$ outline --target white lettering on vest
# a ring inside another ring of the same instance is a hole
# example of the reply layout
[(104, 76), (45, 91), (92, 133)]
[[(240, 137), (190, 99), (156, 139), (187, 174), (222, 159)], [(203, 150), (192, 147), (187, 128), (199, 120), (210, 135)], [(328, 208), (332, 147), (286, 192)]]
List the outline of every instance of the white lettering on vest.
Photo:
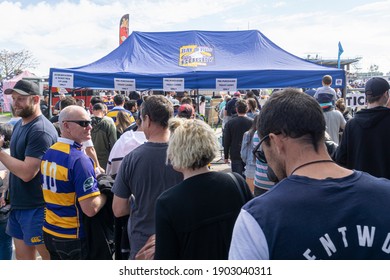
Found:
[(382, 247), (382, 251), (388, 254), (390, 253), (390, 233), (388, 233), (386, 238)]
[(342, 234), (342, 238), (344, 245), (345, 248), (348, 247), (348, 243), (346, 238), (346, 234), (347, 228), (345, 227), (340, 227), (342, 228), (338, 228), (338, 231)]
[(308, 249), (304, 252), (303, 256), (308, 260), (315, 260), (316, 258), (316, 256), (315, 255), (311, 256), (310, 255), (311, 251), (312, 250)]
[[(351, 235), (355, 237), (355, 232), (348, 231), (347, 227), (344, 226), (337, 229), (340, 235), (334, 235), (332, 240), (329, 234), (324, 234), (319, 240), (322, 246), (329, 257), (338, 252), (342, 252), (343, 251), (336, 247), (333, 240), (337, 240), (336, 245), (340, 240), (337, 238), (341, 236), (341, 240), (343, 241), (344, 248), (349, 247), (348, 236), (351, 240)], [(355, 248), (355, 246), (366, 247), (368, 248), (373, 247), (374, 243), (376, 227), (374, 226), (360, 225), (356, 225), (356, 231), (358, 244), (355, 244), (355, 238), (352, 243), (352, 247)], [(309, 260), (316, 260), (319, 253), (320, 255), (320, 259), (323, 257), (321, 253), (316, 251), (312, 252), (311, 248), (307, 248), (303, 254), (304, 257)], [(381, 250), (386, 254), (390, 254), (390, 232), (388, 232), (382, 246)], [(349, 234), (347, 236), (347, 230)], [(379, 239), (378, 242), (382, 242)]]
[(375, 234), (375, 227), (371, 227), (371, 231), (369, 231), (369, 227), (368, 226), (364, 226), (362, 231), (362, 227), (359, 225), (357, 225), (357, 231), (358, 235), (359, 245), (363, 247), (372, 247), (373, 242)]
[(328, 234), (325, 234), (324, 236), (320, 238), (320, 241), (322, 245), (326, 251), (329, 257), (334, 253), (337, 251), (335, 246), (331, 239), (330, 238)]

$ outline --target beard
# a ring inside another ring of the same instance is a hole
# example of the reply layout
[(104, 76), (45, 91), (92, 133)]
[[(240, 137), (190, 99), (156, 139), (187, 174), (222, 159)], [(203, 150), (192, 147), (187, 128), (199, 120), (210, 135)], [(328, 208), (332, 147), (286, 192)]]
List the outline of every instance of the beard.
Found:
[[(276, 183), (288, 177), (285, 167), (282, 165), (277, 165), (270, 169), (272, 170), (270, 174), (269, 175), (273, 175), (275, 177), (272, 177), (274, 183)], [(268, 174), (266, 175), (268, 176)], [(271, 174), (272, 173), (274, 174)]]
[(16, 111), (16, 115), (23, 118), (27, 118), (33, 115), (35, 111), (34, 109), (34, 105), (33, 104), (29, 104), (28, 106), (20, 110), (18, 110)]
[(275, 182), (283, 180), (283, 179), (288, 177), (286, 170), (285, 161), (280, 158), (279, 158), (277, 153), (274, 153), (272, 149), (268, 149), (268, 153), (267, 153), (266, 157), (268, 161), (268, 169), (272, 169), (271, 170), (267, 170), (267, 176), (273, 177), (271, 181)]

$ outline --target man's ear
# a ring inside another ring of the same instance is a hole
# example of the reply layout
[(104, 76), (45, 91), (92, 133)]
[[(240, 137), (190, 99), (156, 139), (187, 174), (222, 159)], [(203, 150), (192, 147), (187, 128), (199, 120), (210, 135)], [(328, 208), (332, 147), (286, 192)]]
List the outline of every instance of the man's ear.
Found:
[(274, 146), (275, 151), (279, 156), (283, 151), (284, 153), (284, 146), (286, 143), (282, 140), (284, 139), (282, 134), (277, 134), (271, 133), (269, 134), (269, 138), (272, 146), (273, 144)]
[(149, 115), (146, 115), (144, 116), (142, 121), (144, 126), (147, 127), (151, 126), (150, 125), (150, 119)]
[(388, 90), (387, 93), (387, 99), (388, 97), (386, 106), (389, 108), (390, 108), (390, 94)]
[(40, 96), (38, 95), (33, 95), (34, 104), (39, 104), (40, 102)]

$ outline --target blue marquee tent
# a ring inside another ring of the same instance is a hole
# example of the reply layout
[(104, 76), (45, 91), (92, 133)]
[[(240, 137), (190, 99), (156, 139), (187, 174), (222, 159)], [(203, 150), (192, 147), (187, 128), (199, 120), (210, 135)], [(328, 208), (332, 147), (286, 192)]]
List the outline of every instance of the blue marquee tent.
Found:
[(304, 60), (287, 52), (279, 47), (257, 30), (247, 31), (192, 31), (170, 32), (133, 32), (120, 46), (104, 57), (88, 65), (71, 68), (50, 68), (49, 84), (53, 86), (74, 87), (83, 87), (103, 89), (117, 89), (116, 81), (123, 79), (134, 79), (136, 89), (163, 89), (163, 78), (183, 78), (185, 89), (216, 89), (216, 79), (236, 79), (238, 89), (301, 87), (320, 87), (322, 76), (328, 74), (333, 77), (333, 86), (345, 88), (345, 70), (321, 66)]

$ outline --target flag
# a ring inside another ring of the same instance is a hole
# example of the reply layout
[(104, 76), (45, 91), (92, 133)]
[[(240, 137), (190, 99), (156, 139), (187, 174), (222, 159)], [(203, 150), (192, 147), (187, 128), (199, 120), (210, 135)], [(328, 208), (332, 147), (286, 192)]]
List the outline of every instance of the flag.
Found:
[(122, 44), (124, 40), (128, 37), (129, 29), (129, 14), (124, 14), (126, 15), (123, 15), (120, 21), (119, 34), (119, 44)]
[(342, 46), (340, 41), (338, 44), (338, 55), (341, 56), (341, 55), (344, 51)]
[(342, 46), (340, 41), (338, 44), (338, 67), (340, 70), (340, 59), (341, 55), (344, 51)]

